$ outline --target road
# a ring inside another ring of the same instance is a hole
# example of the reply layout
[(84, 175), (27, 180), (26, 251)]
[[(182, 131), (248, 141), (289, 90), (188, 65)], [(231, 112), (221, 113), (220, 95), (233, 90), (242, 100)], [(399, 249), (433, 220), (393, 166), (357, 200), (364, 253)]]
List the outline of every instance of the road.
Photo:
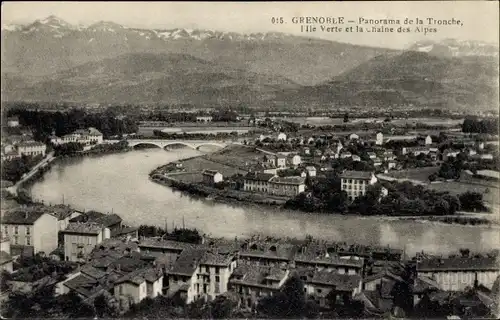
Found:
[(24, 182), (30, 178), (36, 173), (38, 172), (38, 169), (42, 167), (42, 166), (51, 162), (56, 158), (53, 151), (49, 153), (48, 153), (44, 159), (43, 159), (31, 169), (28, 173), (24, 174), (22, 178), (14, 185), (6, 189), (10, 192), (15, 195), (17, 194), (17, 188)]

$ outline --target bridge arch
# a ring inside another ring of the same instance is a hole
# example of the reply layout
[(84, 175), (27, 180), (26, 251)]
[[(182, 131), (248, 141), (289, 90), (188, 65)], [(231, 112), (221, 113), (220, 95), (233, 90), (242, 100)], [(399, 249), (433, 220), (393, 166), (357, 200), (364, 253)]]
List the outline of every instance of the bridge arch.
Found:
[(161, 149), (164, 147), (161, 144), (153, 142), (149, 142), (145, 141), (147, 142), (141, 142), (129, 143), (129, 147), (135, 148), (134, 147), (142, 145), (147, 146), (153, 146)]
[(219, 143), (213, 142), (208, 142), (206, 143), (201, 143), (196, 146), (196, 150), (198, 150), (201, 148), (199, 147), (208, 146), (215, 146), (220, 148), (224, 148), (226, 146), (224, 145)]

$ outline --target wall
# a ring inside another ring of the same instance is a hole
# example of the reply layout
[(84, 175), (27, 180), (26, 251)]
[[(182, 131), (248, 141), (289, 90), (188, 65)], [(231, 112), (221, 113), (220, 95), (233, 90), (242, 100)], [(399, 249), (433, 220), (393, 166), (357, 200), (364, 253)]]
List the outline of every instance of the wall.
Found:
[(56, 217), (49, 214), (44, 214), (35, 222), (33, 230), (34, 250), (35, 254), (43, 250), (46, 254), (50, 253), (58, 247), (58, 221)]
[(496, 278), (500, 275), (500, 271), (481, 271), (477, 272), (467, 271), (461, 271), (457, 272), (419, 272), (418, 274), (434, 279), (439, 285), (441, 290), (452, 291), (461, 291), (468, 287), (473, 287), (477, 275), (478, 284), (481, 284), (491, 289)]
[(115, 286), (114, 290), (116, 299), (117, 298), (118, 300), (120, 296), (126, 296), (124, 297), (131, 296), (135, 304), (139, 303), (141, 301), (147, 297), (147, 288), (145, 280), (143, 283), (142, 283), (138, 286), (127, 282), (119, 284), (120, 285)]
[[(85, 256), (89, 254), (99, 242), (98, 241), (98, 235), (82, 234), (72, 234), (64, 233), (64, 248), (65, 260), (69, 258), (69, 261), (79, 261), (78, 257), (78, 252), (82, 251)], [(84, 246), (82, 248), (78, 248), (79, 243)]]

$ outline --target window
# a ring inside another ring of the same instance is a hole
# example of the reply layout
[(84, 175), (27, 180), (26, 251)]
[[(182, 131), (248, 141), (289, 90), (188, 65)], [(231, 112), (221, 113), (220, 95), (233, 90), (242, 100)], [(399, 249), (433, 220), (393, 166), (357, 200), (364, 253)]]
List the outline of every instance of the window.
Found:
[(317, 292), (318, 294), (322, 292), (322, 289), (317, 289)]
[(220, 272), (219, 268), (220, 267), (215, 267), (215, 274), (219, 274), (219, 270)]
[(208, 266), (206, 266), (206, 273), (210, 273), (210, 267)]
[(30, 227), (28, 226), (26, 226), (26, 235), (30, 235), (31, 233)]
[(218, 284), (220, 281), (220, 276), (216, 276), (215, 279), (215, 280)]
[(14, 228), (14, 233), (17, 235), (19, 232), (19, 228), (20, 227), (16, 226)]
[(17, 245), (18, 243), (18, 236), (14, 236), (14, 244)]
[(9, 227), (8, 226), (4, 226), (4, 231), (5, 235), (8, 235), (9, 233)]
[(31, 237), (27, 236), (26, 239), (26, 244), (27, 246), (31, 246)]

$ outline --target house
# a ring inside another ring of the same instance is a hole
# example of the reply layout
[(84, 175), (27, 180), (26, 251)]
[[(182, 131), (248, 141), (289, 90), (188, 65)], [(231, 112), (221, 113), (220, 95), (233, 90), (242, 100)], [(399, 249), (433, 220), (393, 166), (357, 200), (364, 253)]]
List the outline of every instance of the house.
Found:
[(316, 168), (313, 166), (306, 166), (305, 171), (306, 169), (306, 171), (310, 178), (311, 177), (315, 177), (317, 172)]
[(427, 147), (403, 147), (402, 149), (402, 153), (403, 155), (407, 154), (411, 154), (416, 157), (417, 156), (418, 156), (421, 154), (427, 155), (430, 153), (430, 149)]
[(211, 185), (218, 183), (223, 181), (223, 176), (220, 172), (213, 170), (204, 170), (202, 174), (203, 178), (203, 183)]
[(266, 173), (249, 172), (244, 178), (244, 190), (247, 191), (252, 191), (263, 192), (267, 193), (269, 188), (269, 181), (275, 176), (274, 174)]
[(302, 150), (303, 155), (307, 155), (306, 156), (310, 155), (310, 149), (308, 147), (304, 147)]
[(103, 135), (100, 131), (92, 127), (87, 128), (89, 129), (79, 129), (72, 133), (65, 135), (60, 138), (52, 135), (51, 139), (51, 143), (55, 145), (70, 143), (79, 143), (85, 146), (100, 144), (103, 142)]
[(156, 255), (161, 254), (165, 256), (168, 260), (175, 261), (185, 249), (191, 249), (197, 246), (188, 243), (162, 239), (145, 238), (140, 240), (138, 246), (141, 253), (150, 254), (154, 254)]
[(286, 166), (286, 156), (282, 154), (278, 154), (275, 156), (276, 166), (279, 168), (285, 168)]
[(438, 283), (432, 279), (421, 275), (419, 275), (415, 278), (413, 286), (413, 302), (414, 306), (418, 305), (418, 304), (424, 295), (429, 293), (432, 292), (440, 291), (439, 287), (440, 287)]
[(301, 164), (301, 159), (300, 155), (294, 154), (296, 155), (293, 155), (291, 159), (291, 163), (293, 166), (297, 166)]
[(442, 153), (442, 157), (443, 161), (447, 161), (452, 157), (457, 157), (457, 156), (460, 152), (460, 150), (450, 149), (445, 149)]
[(373, 159), (373, 165), (376, 167), (378, 167), (382, 165), (382, 160), (377, 157)]
[(371, 159), (374, 159), (378, 156), (374, 153), (376, 152), (367, 152), (368, 157)]
[(352, 159), (353, 161), (357, 161), (357, 162), (361, 161), (361, 158), (357, 155), (352, 155)]
[(22, 141), (24, 142), (20, 142), (17, 146), (18, 154), (22, 156), (22, 155), (31, 156), (36, 156), (40, 155), (44, 157), (46, 153), (46, 145), (40, 142), (34, 141)]
[(382, 132), (378, 132), (376, 135), (376, 145), (383, 145), (384, 141), (384, 136)]
[(212, 116), (196, 116), (196, 122), (204, 122), (202, 123), (212, 122), (213, 118)]
[(339, 274), (358, 275), (362, 275), (363, 271), (364, 259), (356, 256), (340, 256), (332, 252), (329, 253), (325, 248), (321, 249), (313, 246), (304, 246), (294, 255), (294, 264), (296, 268), (307, 268), (321, 271), (322, 270)]
[(102, 225), (94, 222), (70, 222), (66, 229), (61, 232), (64, 238), (64, 252), (65, 260), (75, 262), (84, 261), (92, 251), (96, 245), (100, 244), (104, 240), (110, 238), (110, 230)]
[(362, 171), (346, 171), (340, 175), (341, 181), (341, 190), (346, 192), (348, 194), (349, 200), (353, 200), (359, 196), (365, 195), (367, 186), (375, 184), (377, 181), (377, 179), (373, 173), (374, 172)]
[(291, 263), (296, 252), (296, 248), (293, 244), (285, 243), (271, 243), (263, 241), (249, 241), (244, 243), (239, 252), (240, 263), (242, 260), (255, 265), (275, 266), (286, 266)]
[(11, 255), (10, 244), (10, 239), (2, 234), (0, 232), (0, 271), (4, 270), (11, 273), (13, 270), (13, 259)]
[(5, 213), (1, 220), (1, 230), (3, 235), (11, 239), (11, 255), (14, 256), (24, 254), (32, 255), (41, 252), (48, 254), (58, 247), (58, 221), (56, 217), (42, 210), (35, 208), (23, 208)]
[(196, 293), (202, 294), (210, 300), (214, 300), (217, 296), (227, 292), (230, 278), (231, 275), (237, 266), (237, 259), (236, 255), (230, 252), (228, 253), (222, 254), (215, 251), (207, 251), (201, 259), (197, 276), (197, 282), (195, 286)]
[(340, 158), (343, 159), (347, 158), (351, 158), (352, 156), (351, 152), (347, 151), (344, 151), (340, 153)]
[(58, 221), (58, 230), (60, 231), (65, 230), (71, 219), (75, 218), (81, 215), (81, 213), (75, 210), (70, 208), (69, 206), (61, 205), (56, 205), (48, 208), (48, 212), (53, 215), (57, 217)]
[(396, 158), (392, 149), (385, 149), (383, 153), (383, 157), (384, 161), (388, 161), (395, 160)]
[(500, 266), (496, 258), (484, 257), (471, 258), (469, 257), (456, 257), (454, 258), (433, 258), (425, 259), (417, 263), (416, 269), (419, 276), (423, 276), (434, 280), (439, 286), (439, 290), (450, 291), (462, 291), (467, 287), (474, 287), (481, 285), (491, 289), (495, 280), (500, 274)]
[(14, 127), (18, 127), (19, 125), (19, 118), (17, 117), (8, 117), (7, 120), (7, 127), (13, 128)]
[(287, 135), (285, 133), (281, 132), (277, 135), (277, 139), (275, 140), (280, 141), (286, 141), (287, 139)]
[(388, 170), (395, 169), (397, 165), (397, 162), (393, 160), (389, 160), (387, 163), (387, 168)]
[(153, 299), (162, 294), (163, 282), (163, 278), (164, 276), (162, 271), (156, 268), (150, 267), (146, 267), (124, 275), (114, 283), (114, 295), (118, 300), (122, 297), (131, 297), (134, 304), (138, 304), (147, 297)]
[(429, 135), (428, 134), (425, 138), (425, 145), (432, 145), (433, 141), (431, 136)]
[(346, 299), (352, 299), (357, 294), (361, 292), (362, 282), (362, 278), (360, 275), (340, 274), (333, 271), (323, 270), (299, 269), (298, 273), (304, 284), (304, 290), (307, 295), (317, 302), (321, 308), (327, 308), (336, 302), (341, 303)]
[(305, 191), (305, 178), (298, 176), (284, 177), (274, 176), (269, 180), (269, 184), (267, 193), (273, 195), (292, 197), (294, 197), (300, 193)]
[(350, 139), (348, 140), (357, 140), (359, 139), (359, 135), (355, 133), (351, 133), (353, 134), (350, 134), (348, 138)]
[(69, 220), (71, 224), (71, 222), (81, 222), (85, 223), (90, 222), (101, 225), (105, 228), (108, 228), (112, 234), (117, 232), (122, 229), (122, 218), (118, 215), (113, 213), (109, 214), (105, 214), (100, 212), (93, 211), (89, 211), (81, 214)]
[(246, 310), (252, 310), (261, 298), (278, 293), (281, 288), (288, 278), (290, 274), (289, 270), (285, 268), (262, 266), (256, 266), (251, 264), (241, 263), (234, 271), (229, 282), (231, 291), (237, 293), (240, 297), (240, 308)]
[(392, 135), (386, 138), (385, 144), (386, 143), (392, 141), (408, 141), (417, 140), (418, 136), (416, 135)]
[(196, 248), (188, 248), (190, 249), (183, 250), (173, 265), (170, 266), (167, 271), (166, 269), (168, 290), (167, 296), (173, 296), (179, 294), (182, 299), (188, 304), (198, 299), (202, 296), (199, 285), (197, 287), (198, 281), (198, 271), (201, 260), (206, 253), (206, 249)]

